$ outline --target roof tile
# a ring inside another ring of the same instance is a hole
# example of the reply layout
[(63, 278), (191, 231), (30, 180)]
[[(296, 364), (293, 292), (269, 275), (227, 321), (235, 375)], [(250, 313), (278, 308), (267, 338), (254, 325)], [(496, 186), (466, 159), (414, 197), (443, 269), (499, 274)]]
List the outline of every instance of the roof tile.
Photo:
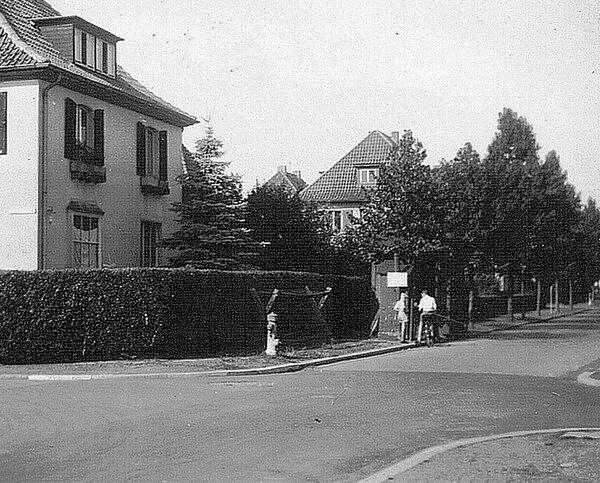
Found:
[(379, 131), (373, 131), (356, 146), (313, 183), (302, 191), (301, 196), (304, 200), (320, 203), (359, 203), (366, 200), (364, 189), (358, 182), (356, 169), (362, 167), (378, 166), (387, 162), (392, 149), (396, 144), (392, 138)]

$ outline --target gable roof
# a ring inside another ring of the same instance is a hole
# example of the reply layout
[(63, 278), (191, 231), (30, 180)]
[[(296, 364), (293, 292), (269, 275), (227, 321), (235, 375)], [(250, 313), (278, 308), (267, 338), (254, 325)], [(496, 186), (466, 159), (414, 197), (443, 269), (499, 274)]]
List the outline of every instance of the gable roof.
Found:
[[(101, 75), (78, 66), (63, 57), (42, 34), (35, 24), (34, 19), (60, 17), (59, 13), (43, 0), (0, 0), (0, 78), (18, 75), (38, 76), (54, 80), (60, 79), (60, 84), (72, 89), (91, 95), (182, 127), (196, 123), (195, 118), (165, 101), (145, 88), (118, 65), (116, 79)], [(54, 71), (54, 77), (48, 71)]]
[(391, 151), (397, 144), (393, 138), (376, 130), (372, 132), (313, 183), (302, 191), (301, 198), (305, 200), (320, 203), (358, 203), (366, 200), (365, 191), (358, 182), (356, 168), (376, 166), (386, 163)]
[(289, 189), (294, 193), (298, 193), (308, 185), (301, 177), (294, 173), (287, 172), (287, 170), (279, 169), (277, 173), (264, 183), (266, 185), (284, 186)]

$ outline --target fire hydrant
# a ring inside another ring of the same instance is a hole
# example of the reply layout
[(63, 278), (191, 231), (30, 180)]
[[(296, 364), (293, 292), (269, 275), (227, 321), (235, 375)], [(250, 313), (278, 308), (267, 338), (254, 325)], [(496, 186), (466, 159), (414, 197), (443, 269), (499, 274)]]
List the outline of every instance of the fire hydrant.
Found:
[(277, 339), (277, 325), (278, 315), (274, 313), (269, 313), (267, 316), (267, 336), (266, 355), (271, 355), (273, 356), (277, 354), (277, 347), (279, 344), (279, 339)]

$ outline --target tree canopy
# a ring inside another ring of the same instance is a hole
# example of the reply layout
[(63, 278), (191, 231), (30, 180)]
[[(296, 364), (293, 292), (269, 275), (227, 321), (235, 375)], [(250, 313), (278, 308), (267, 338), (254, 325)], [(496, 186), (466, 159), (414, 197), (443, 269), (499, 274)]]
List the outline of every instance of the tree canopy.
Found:
[(246, 213), (246, 225), (252, 238), (261, 244), (259, 263), (261, 268), (271, 270), (298, 270), (309, 271), (317, 265), (318, 258), (329, 245), (330, 234), (328, 225), (323, 214), (318, 211), (315, 206), (304, 202), (295, 194), (291, 194), (284, 186), (265, 185), (256, 188), (248, 195)]
[(427, 155), (423, 146), (413, 135), (411, 131), (405, 131), (398, 144), (392, 151), (386, 163), (380, 166), (376, 187), (372, 189), (366, 189), (368, 200), (361, 212), (361, 219), (338, 236), (338, 243), (348, 249), (353, 250), (369, 261), (379, 261), (394, 254), (406, 263), (410, 263), (415, 257), (439, 247), (439, 228), (437, 194), (433, 180), (430, 167), (422, 163)]
[[(498, 116), (498, 128), (483, 160), (469, 142), (460, 148), (453, 159), (431, 169), (422, 163), (427, 156), (424, 147), (407, 130), (385, 166), (381, 166), (376, 187), (368, 191), (368, 200), (356, 225), (339, 236), (338, 241), (366, 260), (379, 261), (396, 254), (404, 262), (426, 258), (444, 261), (455, 276), (465, 270), (491, 274), (500, 272), (509, 275), (509, 280), (517, 276), (551, 280), (555, 278), (579, 276), (589, 281), (600, 277), (600, 264), (593, 262), (600, 250), (599, 213), (593, 201), (582, 207), (578, 195), (561, 167), (559, 155), (550, 150), (542, 163), (539, 157), (539, 147), (532, 125), (511, 109), (504, 109)], [(587, 260), (588, 271), (579, 260)]]

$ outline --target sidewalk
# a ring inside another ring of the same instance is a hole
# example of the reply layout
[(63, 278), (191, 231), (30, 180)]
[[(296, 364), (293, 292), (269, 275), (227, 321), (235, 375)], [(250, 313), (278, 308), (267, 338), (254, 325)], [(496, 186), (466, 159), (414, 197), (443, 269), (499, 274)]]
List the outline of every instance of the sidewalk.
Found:
[(600, 428), (561, 428), (545, 430), (527, 431), (461, 440), (426, 449), (392, 466), (361, 481), (360, 483), (382, 483), (386, 481), (419, 482), (497, 482), (520, 481), (534, 482), (561, 481), (600, 481)]
[[(0, 365), (0, 380), (86, 380), (137, 377), (150, 377), (159, 378), (201, 376), (236, 376), (270, 374), (296, 372), (306, 368), (415, 348), (421, 346), (415, 342), (407, 343), (394, 342), (387, 340), (371, 340), (361, 342), (368, 350), (357, 350), (336, 355), (335, 347), (331, 350), (306, 350), (308, 356), (296, 357), (271, 357), (263, 355), (244, 357), (230, 357), (203, 359), (172, 360), (108, 361), (65, 364), (11, 365)], [(587, 304), (576, 304), (572, 313), (565, 306), (560, 314), (550, 314), (548, 309), (543, 310), (540, 317), (536, 312), (528, 312), (525, 319), (521, 320), (521, 314), (515, 314), (513, 322), (509, 322), (505, 314), (476, 324), (468, 334), (472, 337), (479, 337), (491, 332), (579, 313), (590, 308)]]
[(536, 311), (527, 311), (523, 320), (521, 313), (514, 313), (512, 322), (509, 320), (506, 314), (491, 318), (475, 324), (469, 332), (471, 336), (477, 336), (496, 331), (519, 327), (523, 325), (574, 315), (593, 308), (594, 305), (591, 306), (586, 303), (581, 303), (573, 305), (573, 311), (570, 310), (569, 306), (561, 305), (559, 314), (555, 311), (551, 313), (548, 308), (542, 309), (539, 317)]

